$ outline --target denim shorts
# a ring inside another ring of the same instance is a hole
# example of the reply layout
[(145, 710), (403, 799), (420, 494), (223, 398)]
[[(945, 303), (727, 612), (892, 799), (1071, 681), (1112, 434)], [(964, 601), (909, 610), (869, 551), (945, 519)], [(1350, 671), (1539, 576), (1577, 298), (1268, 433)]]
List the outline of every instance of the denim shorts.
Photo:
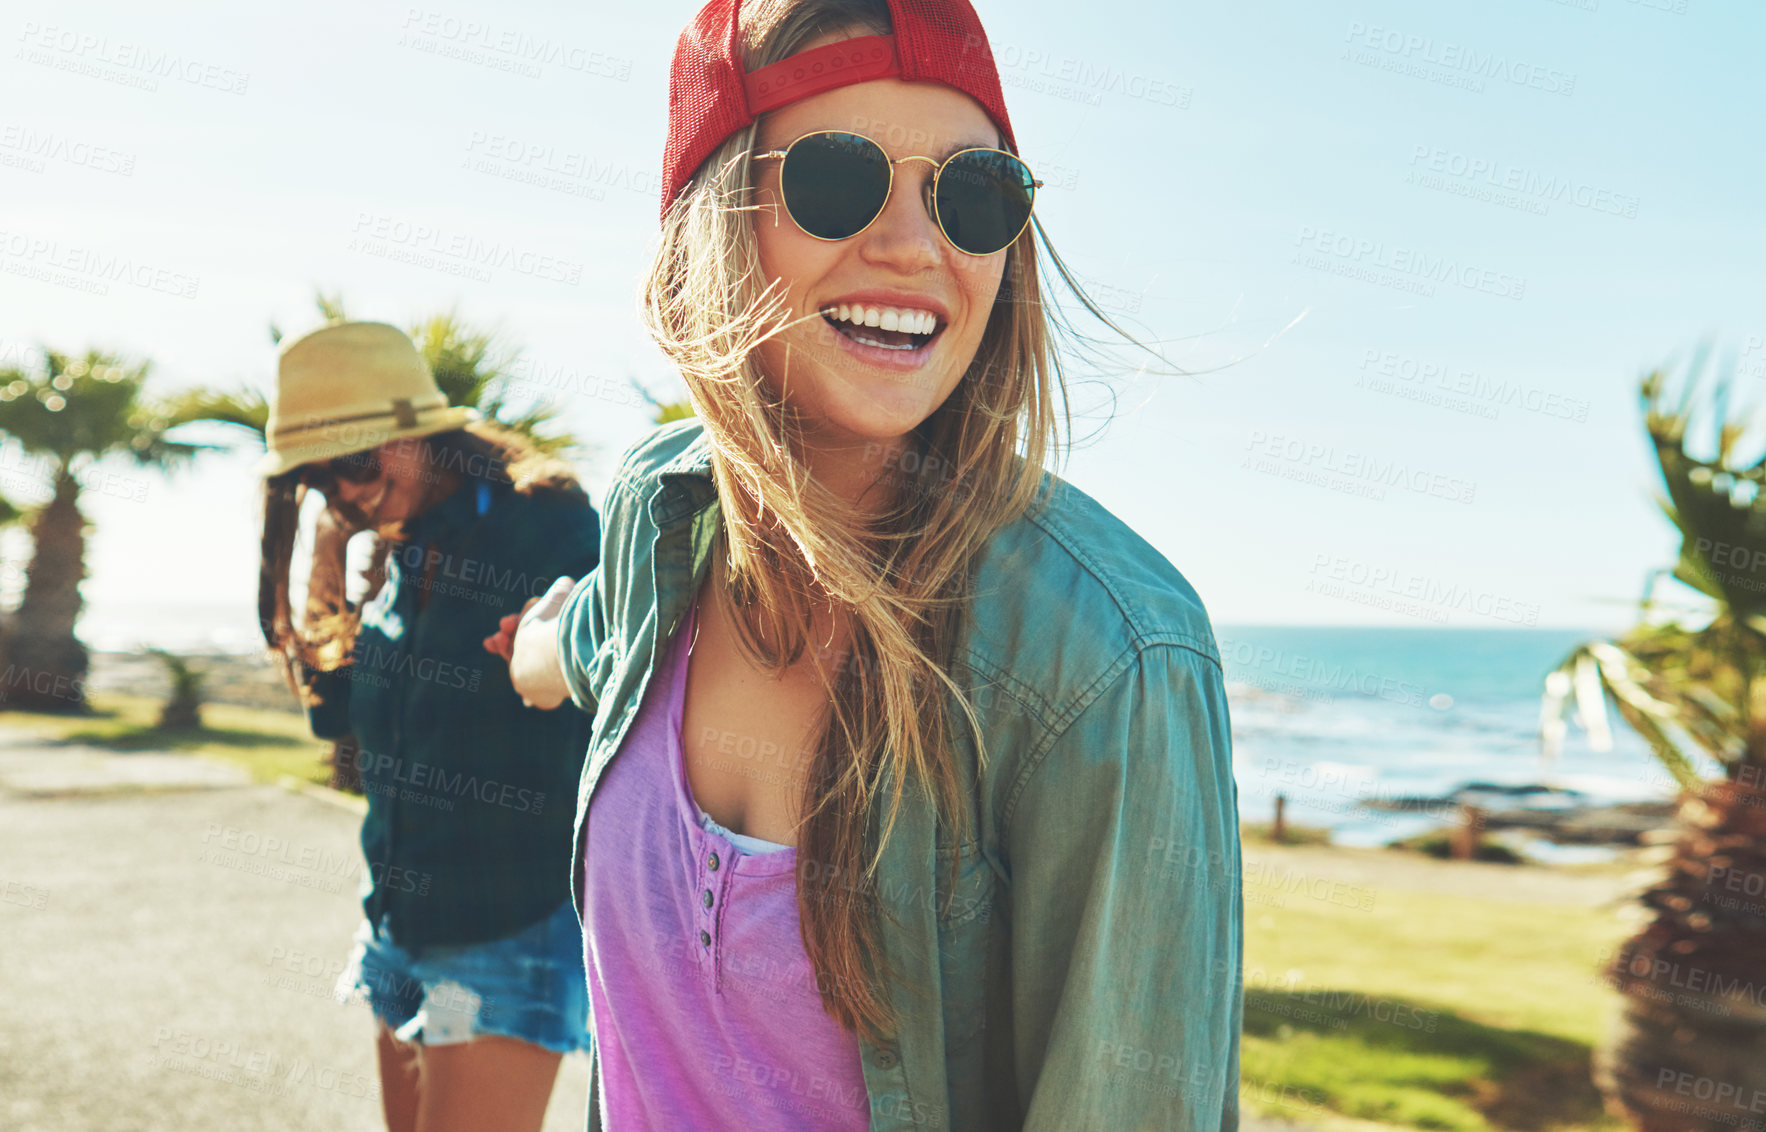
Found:
[(546, 919), (516, 934), (480, 944), (428, 947), (416, 958), (394, 943), (384, 921), (377, 939), (365, 919), (356, 932), (353, 950), (337, 982), (334, 994), (341, 1003), (363, 998), (401, 1041), (438, 1045), (465, 1042), (481, 1035), (505, 1035), (563, 1053), (589, 1048), (588, 1007), (581, 927), (568, 900)]

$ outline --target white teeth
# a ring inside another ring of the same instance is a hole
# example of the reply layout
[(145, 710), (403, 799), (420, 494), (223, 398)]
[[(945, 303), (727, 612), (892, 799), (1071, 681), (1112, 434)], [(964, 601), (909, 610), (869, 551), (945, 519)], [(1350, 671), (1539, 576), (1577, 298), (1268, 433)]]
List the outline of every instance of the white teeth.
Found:
[(900, 344), (890, 344), (875, 340), (862, 335), (854, 335), (854, 339), (863, 344), (890, 350), (909, 350), (913, 349), (912, 345), (904, 343)]
[(878, 307), (859, 304), (840, 304), (823, 312), (828, 318), (863, 327), (875, 327), (882, 330), (919, 335), (933, 334), (938, 329), (938, 317), (930, 311), (907, 308)]

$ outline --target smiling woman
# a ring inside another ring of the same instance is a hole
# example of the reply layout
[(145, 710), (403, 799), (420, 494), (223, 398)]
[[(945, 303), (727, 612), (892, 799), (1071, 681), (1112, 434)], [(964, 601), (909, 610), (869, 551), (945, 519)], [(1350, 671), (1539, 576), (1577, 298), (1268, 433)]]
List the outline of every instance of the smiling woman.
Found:
[(1020, 158), (980, 20), (964, 0), (713, 0), (680, 37), (672, 68), (661, 239), (644, 292), (648, 328), (685, 377), (696, 417), (664, 427), (627, 451), (610, 489), (603, 563), (579, 584), (564, 578), (499, 640), (519, 693), (539, 707), (570, 701), (597, 716), (577, 805), (576, 876), (596, 1041), (593, 1128), (1219, 1129), (1236, 1127), (1242, 943), (1236, 788), (1220, 656), (1200, 596), (1143, 538), (1043, 466), (1056, 449), (1055, 397), (1064, 385), (1039, 278), (1034, 175)]
[[(561, 868), (547, 869), (567, 852), (570, 824), (555, 799), (575, 786), (589, 721), (581, 712), (541, 713), (524, 705), (482, 647), (501, 617), (532, 598), (532, 579), (583, 573), (597, 562), (599, 519), (570, 470), (471, 410), (449, 406), (412, 340), (390, 324), (341, 322), (318, 329), (284, 349), (263, 464), (265, 510), (260, 571), (260, 619), (266, 642), (285, 663), (317, 737), (340, 741), (340, 753), (351, 753), (369, 804), (360, 835), (365, 862), (363, 917), (338, 986), (339, 997), (366, 996), (375, 1016), (384, 1110), (391, 1132), (539, 1128), (560, 1056), (589, 1042), (580, 939)], [(297, 627), (289, 607), (289, 569), (302, 502), (312, 490), (325, 497), (315, 533), (305, 612)], [(349, 538), (371, 530), (377, 543), (368, 596), (349, 602), (344, 569)]]

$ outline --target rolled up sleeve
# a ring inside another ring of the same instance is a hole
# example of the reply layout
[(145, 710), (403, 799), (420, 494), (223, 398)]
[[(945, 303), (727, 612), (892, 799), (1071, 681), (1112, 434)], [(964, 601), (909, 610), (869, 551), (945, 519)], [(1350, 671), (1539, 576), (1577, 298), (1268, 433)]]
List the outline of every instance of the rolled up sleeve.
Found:
[(1238, 1127), (1239, 1046), (1242, 1017), (1242, 897), (1236, 785), (1232, 776), (1229, 710), (1219, 661), (1185, 645), (1158, 643), (1125, 656), (1039, 759), (1026, 768), (1007, 821), (1011, 884), (1013, 1040), (1024, 1129), (1045, 1132), (1075, 1128), (1150, 1129), (1214, 1132)]
[(596, 712), (599, 694), (611, 663), (611, 644), (607, 631), (607, 619), (602, 579), (605, 563), (605, 558), (573, 588), (557, 618), (558, 653), (572, 702), (578, 707), (592, 715)]

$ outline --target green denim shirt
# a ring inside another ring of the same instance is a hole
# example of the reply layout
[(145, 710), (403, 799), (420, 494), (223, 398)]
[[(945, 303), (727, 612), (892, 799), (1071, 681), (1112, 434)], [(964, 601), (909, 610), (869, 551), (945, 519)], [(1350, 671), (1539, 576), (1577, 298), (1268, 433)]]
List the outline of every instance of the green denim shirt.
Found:
[[(954, 845), (929, 800), (903, 806), (877, 878), (886, 956), (901, 976), (888, 990), (901, 1024), (892, 1041), (860, 1043), (873, 1129), (1236, 1130), (1242, 991), (1242, 900), (1236, 788), (1232, 773), (1228, 706), (1217, 645), (1202, 600), (1167, 559), (1091, 498), (1045, 470), (1055, 494), (992, 538), (977, 568), (972, 627), (959, 652), (959, 680), (981, 718), (990, 761), (979, 774), (966, 726), (954, 729), (975, 813), (975, 838)], [(703, 425), (691, 418), (663, 426), (627, 451), (604, 501), (602, 563), (574, 588), (559, 616), (559, 646), (572, 700), (595, 717), (577, 800), (571, 889), (580, 914), (583, 826), (595, 788), (635, 717), (657, 657), (704, 577), (720, 514)], [(602, 1128), (592, 1086), (588, 1129)], [(955, 892), (946, 888), (952, 855), (959, 866)]]

